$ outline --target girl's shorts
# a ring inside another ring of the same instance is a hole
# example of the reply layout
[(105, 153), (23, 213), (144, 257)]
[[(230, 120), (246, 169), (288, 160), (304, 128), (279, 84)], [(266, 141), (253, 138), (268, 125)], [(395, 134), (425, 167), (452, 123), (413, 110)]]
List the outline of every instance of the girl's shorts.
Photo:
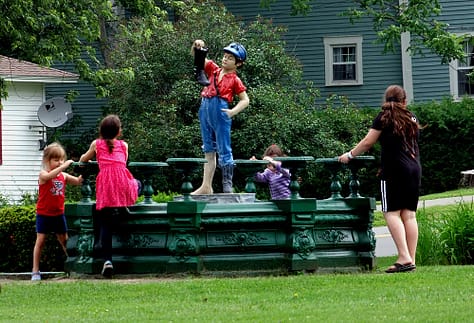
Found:
[(44, 216), (37, 214), (36, 219), (36, 232), (45, 234), (50, 233), (62, 234), (67, 232), (67, 227), (66, 218), (64, 214), (57, 216)]
[(397, 181), (389, 181), (381, 180), (380, 184), (381, 186), (381, 192), (382, 212), (387, 212), (396, 211), (406, 209), (416, 212), (419, 198), (419, 190), (416, 182), (412, 183), (408, 182), (400, 183)]

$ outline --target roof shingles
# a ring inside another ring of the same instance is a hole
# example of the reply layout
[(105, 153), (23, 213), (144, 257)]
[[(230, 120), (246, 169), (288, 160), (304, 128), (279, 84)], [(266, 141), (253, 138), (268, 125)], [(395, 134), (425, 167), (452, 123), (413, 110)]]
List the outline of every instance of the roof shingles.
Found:
[(69, 72), (47, 67), (43, 67), (39, 65), (26, 61), (20, 61), (20, 60), (0, 55), (0, 77), (11, 77), (9, 78), (17, 77), (32, 77), (53, 78), (78, 79), (79, 77), (77, 74)]

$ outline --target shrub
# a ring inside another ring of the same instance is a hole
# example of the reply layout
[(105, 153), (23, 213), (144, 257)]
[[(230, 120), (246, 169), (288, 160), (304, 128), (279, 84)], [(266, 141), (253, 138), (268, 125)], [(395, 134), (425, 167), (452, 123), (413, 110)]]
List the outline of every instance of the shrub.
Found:
[(449, 263), (446, 257), (440, 237), (440, 234), (443, 229), (443, 223), (437, 218), (426, 212), (425, 208), (417, 211), (417, 218), (419, 230), (419, 234), (416, 258), (416, 263), (424, 265), (445, 265)]
[(472, 157), (474, 154), (474, 146), (471, 141), (474, 136), (474, 99), (465, 97), (460, 102), (456, 102), (451, 98), (446, 98), (439, 102), (433, 102), (417, 104), (410, 107), (412, 111), (416, 114), (422, 125), (427, 126), (421, 131), (420, 144), (420, 153), (423, 170), (422, 179), (423, 195), (457, 189), (461, 178), (460, 172), (464, 170), (472, 169)]
[[(14, 272), (31, 271), (33, 250), (36, 239), (35, 222), (35, 207), (31, 205), (27, 206), (13, 206), (0, 208), (0, 250), (2, 250), (0, 254), (0, 271), (7, 272)], [(40, 265), (42, 271), (62, 271), (65, 258), (62, 250), (54, 235), (49, 237), (43, 250)]]
[[(297, 60), (285, 52), (282, 36), (286, 30), (260, 18), (246, 26), (217, 2), (190, 2), (177, 9), (175, 23), (142, 19), (131, 20), (129, 25), (116, 38), (116, 49), (110, 57), (115, 66), (133, 70), (134, 80), (123, 79), (119, 73), (110, 89), (111, 97), (109, 111), (120, 114), (124, 125), (124, 136), (129, 143), (131, 160), (142, 161), (164, 161), (170, 157), (202, 157), (200, 129), (198, 117), (201, 86), (194, 81), (193, 60), (189, 53), (192, 42), (196, 39), (204, 39), (209, 49), (209, 58), (219, 63), (223, 54), (222, 49), (233, 41), (240, 41), (247, 47), (248, 57), (243, 68), (239, 70), (239, 76), (247, 87), (252, 106), (234, 118), (232, 136), (234, 156), (238, 158), (249, 158), (253, 154), (258, 154), (274, 140), (266, 127), (261, 127), (262, 118), (270, 118), (272, 114), (266, 116), (261, 114), (270, 111), (274, 114), (290, 112), (296, 117), (314, 103), (314, 96), (305, 91), (307, 99), (300, 90), (303, 70)], [(286, 142), (294, 142), (299, 134), (290, 132), (295, 123), (281, 121), (275, 129), (281, 132), (281, 136), (287, 136)], [(181, 184), (175, 174), (165, 173), (166, 180), (160, 182), (160, 191), (176, 190)], [(201, 175), (201, 171), (192, 178), (194, 185), (199, 185)], [(309, 115), (306, 111), (306, 117), (299, 120), (309, 119)], [(286, 99), (286, 94), (293, 94)], [(259, 113), (258, 118), (254, 111)]]

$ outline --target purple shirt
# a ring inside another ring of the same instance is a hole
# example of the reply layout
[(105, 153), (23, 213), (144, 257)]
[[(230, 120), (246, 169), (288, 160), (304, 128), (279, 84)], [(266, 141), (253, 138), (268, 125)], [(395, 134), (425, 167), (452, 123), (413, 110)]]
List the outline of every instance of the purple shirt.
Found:
[(263, 172), (256, 173), (254, 177), (255, 181), (263, 183), (268, 183), (272, 199), (285, 199), (289, 197), (291, 193), (289, 188), (290, 180), (291, 175), (288, 169), (281, 167), (281, 162), (276, 162), (275, 172), (270, 169), (266, 168)]

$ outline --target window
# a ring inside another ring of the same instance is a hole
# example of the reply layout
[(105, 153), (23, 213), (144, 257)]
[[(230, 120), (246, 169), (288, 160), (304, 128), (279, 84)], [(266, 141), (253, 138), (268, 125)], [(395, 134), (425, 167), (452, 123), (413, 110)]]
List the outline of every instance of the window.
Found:
[(465, 60), (455, 60), (450, 63), (450, 81), (451, 93), (455, 99), (459, 99), (464, 96), (474, 96), (474, 75), (469, 75), (474, 73), (474, 32), (469, 39), (464, 42)]
[(352, 37), (328, 37), (324, 38), (325, 58), (325, 72), (326, 86), (334, 86), (359, 85), (363, 84), (362, 65), (362, 37), (358, 36)]

